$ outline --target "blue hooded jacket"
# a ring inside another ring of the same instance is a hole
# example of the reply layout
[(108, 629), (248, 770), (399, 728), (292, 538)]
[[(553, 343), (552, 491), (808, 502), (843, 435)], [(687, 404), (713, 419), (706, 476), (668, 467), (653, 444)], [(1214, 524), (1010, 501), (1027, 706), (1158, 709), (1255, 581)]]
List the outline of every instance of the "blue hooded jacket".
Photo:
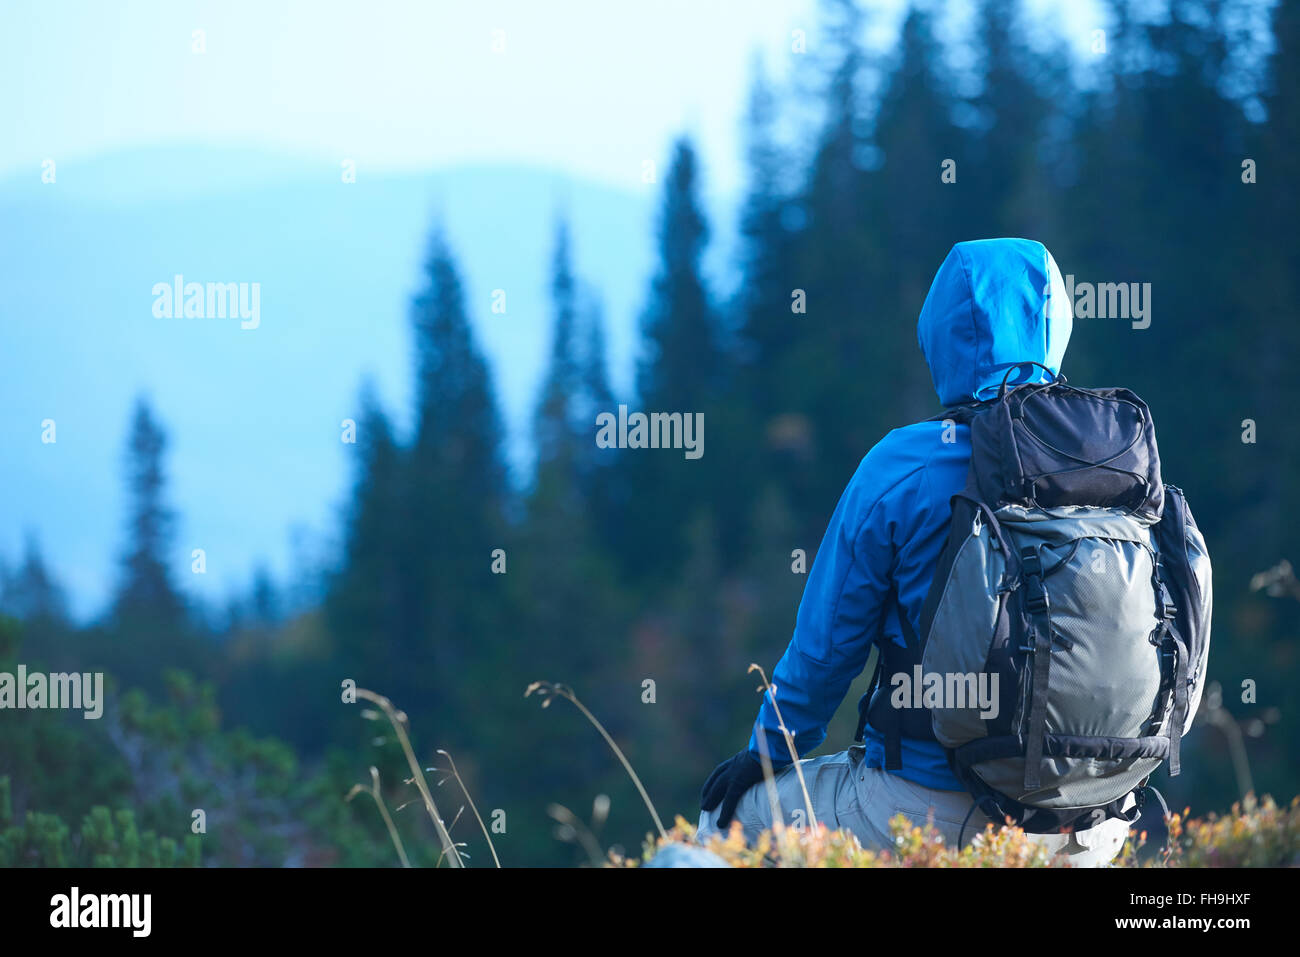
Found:
[[(945, 437), (945, 424), (934, 420), (892, 430), (864, 456), (835, 509), (805, 585), (793, 637), (771, 678), (780, 712), (802, 757), (823, 743), (828, 724), (854, 679), (862, 672), (876, 637), (904, 644), (892, 602), (894, 595), (918, 633), (921, 610), (950, 527), (951, 497), (965, 486), (971, 449), (968, 426), (959, 425)], [(1058, 372), (1071, 331), (1072, 315), (1064, 284), (1050, 252), (1039, 242), (1006, 238), (957, 243), (939, 268), (920, 313), (917, 336), (942, 405), (993, 398), (1009, 369), (1011, 385), (1044, 379), (1043, 369), (1017, 365), (1034, 360)], [(928, 788), (961, 790), (938, 742), (903, 738), (901, 776)], [(758, 734), (765, 734), (768, 753), (777, 765), (790, 760), (773, 706), (765, 695), (750, 743), (751, 754), (759, 756)], [(884, 767), (884, 738), (868, 724), (864, 738), (869, 766)]]

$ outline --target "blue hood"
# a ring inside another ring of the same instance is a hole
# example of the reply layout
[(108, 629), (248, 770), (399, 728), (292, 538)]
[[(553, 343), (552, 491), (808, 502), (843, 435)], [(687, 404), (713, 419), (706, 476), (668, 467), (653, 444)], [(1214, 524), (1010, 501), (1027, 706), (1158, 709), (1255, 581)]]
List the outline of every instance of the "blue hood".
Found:
[[(1050, 252), (1039, 242), (1021, 239), (1004, 238), (964, 242), (954, 245), (936, 274), (921, 311), (917, 336), (940, 401), (945, 405), (994, 397), (1005, 373), (1019, 362), (1036, 361), (1058, 373), (1072, 329), (1072, 314), (1064, 284)], [(1009, 384), (1044, 381), (1044, 370), (1030, 366), (1014, 371)]]

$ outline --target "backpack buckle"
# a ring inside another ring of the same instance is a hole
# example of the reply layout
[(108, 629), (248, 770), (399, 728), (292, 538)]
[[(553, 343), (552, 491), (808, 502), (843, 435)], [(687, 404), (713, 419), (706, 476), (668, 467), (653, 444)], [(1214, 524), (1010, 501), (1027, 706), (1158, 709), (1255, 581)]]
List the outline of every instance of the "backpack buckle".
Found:
[(1042, 578), (1042, 565), (1037, 549), (1032, 547), (1024, 547), (1020, 553), (1022, 579), (1025, 585), (1025, 606), (1031, 613), (1038, 614), (1046, 612), (1049, 606), (1049, 600)]
[(1162, 618), (1166, 620), (1171, 620), (1175, 618), (1177, 614), (1177, 609), (1167, 588), (1161, 581), (1158, 599), (1158, 609), (1157, 614)]

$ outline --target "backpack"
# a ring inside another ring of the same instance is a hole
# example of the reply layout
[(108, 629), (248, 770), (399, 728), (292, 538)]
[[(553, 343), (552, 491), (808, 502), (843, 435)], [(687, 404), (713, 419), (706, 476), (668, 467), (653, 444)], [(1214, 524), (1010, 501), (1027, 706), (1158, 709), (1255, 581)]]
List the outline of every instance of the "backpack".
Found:
[(1064, 378), (1007, 389), (1008, 370), (996, 400), (950, 409), (934, 418), (970, 424), (972, 452), (966, 487), (952, 498), (952, 525), (921, 614), (919, 637), (893, 596), (906, 647), (884, 640), (873, 685), (859, 709), (885, 737), (886, 767), (900, 768), (899, 737), (935, 739), (946, 749), (950, 766), (981, 808), (996, 821), (1008, 819), (1034, 834), (1089, 828), (1112, 816), (1134, 822), (1142, 810), (1148, 777), (1166, 760), (1172, 776), (1180, 771), (1180, 738), (1189, 730), (1203, 690), (1210, 635), (1211, 577), (1208, 553), (1181, 489), (1162, 484), (1154, 429), (1146, 403), (1126, 389), (1087, 390), (1068, 385)]

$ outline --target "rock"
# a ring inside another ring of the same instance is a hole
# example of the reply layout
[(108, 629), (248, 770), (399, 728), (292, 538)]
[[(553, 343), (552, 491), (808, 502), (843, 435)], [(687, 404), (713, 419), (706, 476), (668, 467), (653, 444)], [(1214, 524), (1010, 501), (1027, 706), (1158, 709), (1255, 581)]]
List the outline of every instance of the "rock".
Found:
[(712, 852), (699, 847), (683, 844), (671, 844), (660, 849), (650, 861), (641, 866), (649, 868), (726, 868), (731, 867), (724, 859)]

